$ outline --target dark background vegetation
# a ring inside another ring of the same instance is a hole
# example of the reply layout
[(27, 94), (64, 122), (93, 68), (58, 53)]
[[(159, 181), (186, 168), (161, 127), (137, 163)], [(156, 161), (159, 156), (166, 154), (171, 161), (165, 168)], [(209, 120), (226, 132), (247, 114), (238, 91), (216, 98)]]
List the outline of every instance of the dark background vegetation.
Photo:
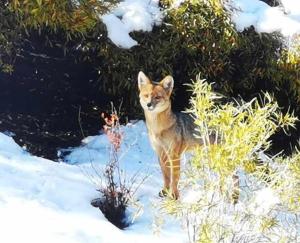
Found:
[[(142, 70), (156, 81), (168, 74), (173, 75), (175, 80), (175, 92), (173, 98), (173, 109), (179, 111), (189, 106), (190, 93), (184, 84), (189, 83), (199, 74), (210, 82), (214, 82), (214, 89), (228, 97), (249, 100), (265, 91), (272, 92), (285, 111), (292, 110), (299, 116), (299, 61), (290, 64), (280, 34), (257, 34), (252, 27), (241, 33), (236, 33), (227, 13), (220, 6), (216, 0), (211, 0), (210, 4), (201, 2), (195, 4), (187, 3), (178, 9), (169, 10), (162, 25), (154, 27), (152, 32), (135, 32), (131, 34), (140, 44), (130, 49), (117, 48), (107, 37), (106, 29), (92, 7), (97, 1), (84, 1), (79, 8), (74, 6), (67, 0), (51, 1), (55, 6), (44, 4), (40, 5), (32, 1), (27, 5), (22, 1), (1, 1), (0, 9), (0, 132), (10, 131), (15, 133), (15, 140), (34, 154), (57, 160), (56, 149), (79, 145), (82, 138), (78, 117), (80, 117), (85, 136), (97, 134), (102, 126), (99, 113), (110, 110), (110, 100), (117, 106), (122, 102), (123, 120), (144, 118), (139, 106), (136, 79), (137, 73)], [(274, 138), (273, 154), (283, 149), (290, 154), (292, 146), (296, 145), (299, 135), (299, 130), (291, 130), (291, 135), (286, 137), (281, 130)], [(161, 1), (161, 6), (168, 9), (169, 1)], [(53, 11), (57, 11), (56, 18), (47, 18), (53, 15)], [(278, 1), (264, 1), (270, 4), (278, 4)], [(62, 15), (67, 17), (63, 21), (58, 17)]]

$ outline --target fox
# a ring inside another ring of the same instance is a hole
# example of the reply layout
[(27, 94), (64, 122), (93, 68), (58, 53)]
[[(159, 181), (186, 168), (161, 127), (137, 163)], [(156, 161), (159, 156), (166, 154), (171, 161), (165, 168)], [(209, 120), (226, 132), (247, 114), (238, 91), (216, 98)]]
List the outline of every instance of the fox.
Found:
[[(152, 147), (158, 156), (163, 178), (163, 187), (159, 194), (160, 197), (165, 197), (170, 195), (175, 199), (179, 198), (178, 184), (180, 176), (180, 159), (182, 154), (186, 151), (194, 149), (197, 146), (203, 145), (203, 141), (199, 138), (195, 136), (195, 130), (196, 126), (193, 117), (189, 114), (182, 112), (173, 113), (171, 106), (171, 96), (174, 86), (174, 80), (172, 76), (168, 75), (159, 82), (152, 82), (141, 70), (138, 75), (139, 100), (144, 112), (149, 139)], [(211, 144), (216, 140), (212, 135), (209, 139)]]

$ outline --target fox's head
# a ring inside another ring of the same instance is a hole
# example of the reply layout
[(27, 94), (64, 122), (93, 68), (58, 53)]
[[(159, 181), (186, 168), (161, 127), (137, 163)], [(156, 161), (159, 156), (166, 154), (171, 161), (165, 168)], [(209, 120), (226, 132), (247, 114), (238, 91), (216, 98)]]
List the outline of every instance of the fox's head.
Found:
[(139, 96), (141, 105), (145, 111), (149, 111), (157, 113), (159, 113), (167, 109), (171, 104), (170, 98), (174, 85), (174, 81), (172, 76), (167, 76), (162, 80), (159, 82), (152, 82), (141, 70), (138, 75), (138, 85), (140, 93)]

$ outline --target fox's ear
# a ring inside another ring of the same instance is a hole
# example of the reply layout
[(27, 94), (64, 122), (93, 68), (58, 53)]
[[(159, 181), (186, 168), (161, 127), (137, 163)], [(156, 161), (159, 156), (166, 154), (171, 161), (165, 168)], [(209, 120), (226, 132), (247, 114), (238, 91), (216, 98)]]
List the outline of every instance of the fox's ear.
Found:
[(143, 85), (151, 83), (150, 79), (141, 71), (138, 73), (138, 86), (140, 90)]
[(169, 95), (170, 95), (173, 89), (174, 85), (174, 80), (172, 76), (169, 75), (165, 77), (160, 83), (166, 91), (168, 94)]

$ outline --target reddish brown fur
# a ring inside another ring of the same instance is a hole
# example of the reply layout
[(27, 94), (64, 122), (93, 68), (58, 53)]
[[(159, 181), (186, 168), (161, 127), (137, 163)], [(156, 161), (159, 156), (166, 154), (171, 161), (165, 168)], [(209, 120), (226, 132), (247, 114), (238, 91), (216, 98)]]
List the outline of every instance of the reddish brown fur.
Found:
[[(180, 117), (177, 117), (172, 111), (170, 98), (173, 86), (173, 77), (168, 76), (160, 82), (156, 84), (152, 83), (144, 74), (140, 72), (139, 77), (140, 102), (144, 110), (150, 141), (159, 158), (159, 160), (162, 171), (164, 182), (164, 191), (170, 191), (175, 198), (179, 197), (178, 187), (177, 189), (180, 173), (180, 158), (182, 153), (187, 149), (199, 143), (193, 136), (193, 131), (185, 132), (186, 127), (181, 127), (185, 124), (179, 121)], [(185, 138), (183, 134), (190, 136)], [(151, 103), (150, 108), (146, 105)]]
[[(152, 146), (158, 155), (164, 181), (163, 193), (167, 191), (176, 199), (179, 197), (178, 187), (178, 183), (180, 175), (180, 157), (183, 152), (203, 144), (202, 140), (194, 136), (195, 130), (195, 125), (193, 120), (188, 114), (180, 113), (176, 114), (172, 112), (170, 98), (174, 83), (173, 78), (170, 76), (165, 77), (160, 83), (154, 83), (142, 72), (140, 72), (138, 78), (138, 82), (140, 93), (140, 102), (144, 110), (149, 137)], [(239, 177), (235, 175), (233, 176), (234, 186), (233, 199), (235, 204), (237, 202), (239, 195)], [(209, 143), (217, 143), (216, 138), (213, 133), (209, 138)]]

